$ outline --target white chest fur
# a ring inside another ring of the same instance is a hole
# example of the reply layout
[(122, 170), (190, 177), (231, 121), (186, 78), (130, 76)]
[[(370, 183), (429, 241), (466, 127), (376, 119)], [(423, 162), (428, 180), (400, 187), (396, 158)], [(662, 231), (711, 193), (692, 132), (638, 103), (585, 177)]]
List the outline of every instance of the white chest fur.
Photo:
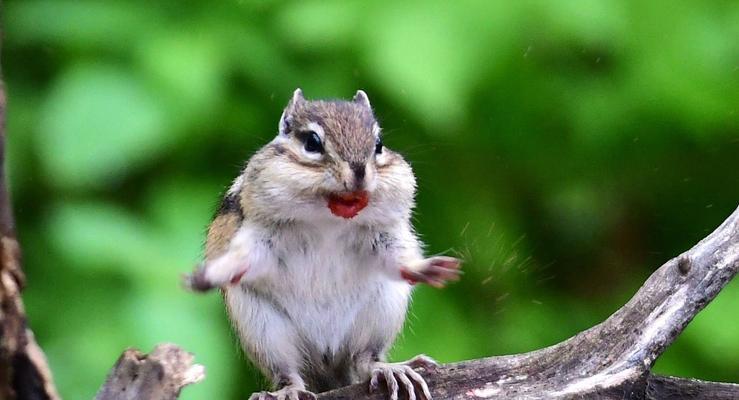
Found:
[(349, 224), (335, 224), (331, 226), (309, 226), (291, 227), (269, 230), (253, 226), (246, 226), (241, 229), (234, 243), (243, 243), (249, 256), (250, 266), (244, 286), (237, 294), (229, 289), (227, 297), (232, 318), (246, 340), (250, 342), (264, 341), (263, 335), (276, 334), (268, 328), (272, 323), (284, 335), (298, 343), (300, 347), (310, 347), (307, 351), (337, 353), (348, 348), (361, 349), (374, 346), (383, 348), (390, 344), (403, 323), (411, 286), (391, 273), (394, 256), (389, 256), (387, 248), (377, 241), (386, 234)]

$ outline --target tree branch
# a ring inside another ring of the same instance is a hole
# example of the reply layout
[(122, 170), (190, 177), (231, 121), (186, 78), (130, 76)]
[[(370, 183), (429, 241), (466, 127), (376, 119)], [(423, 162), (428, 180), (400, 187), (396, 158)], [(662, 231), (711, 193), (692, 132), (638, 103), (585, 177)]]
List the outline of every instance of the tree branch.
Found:
[[(651, 276), (629, 302), (602, 323), (554, 346), (524, 354), (494, 357), (444, 365), (424, 375), (435, 399), (452, 399), (567, 398), (585, 396), (598, 396), (605, 399), (640, 398), (666, 398), (679, 391), (687, 396), (699, 390), (711, 395), (723, 393), (730, 398), (739, 398), (739, 385), (710, 383), (691, 380), (653, 376), (649, 372), (654, 362), (693, 319), (739, 271), (739, 208), (720, 227), (688, 251), (666, 263)], [(367, 395), (367, 384), (363, 383), (322, 394), (319, 398), (323, 400), (354, 399), (382, 399), (385, 394)]]
[(108, 376), (105, 383), (96, 396), (95, 400), (132, 400), (145, 399), (172, 400), (177, 398), (182, 388), (187, 385), (198, 382), (204, 378), (204, 367), (193, 363), (194, 357), (173, 344), (163, 344), (156, 347), (150, 355), (145, 355), (134, 349), (126, 350), (121, 356)]
[(0, 398), (9, 400), (18, 399), (47, 399), (52, 400), (59, 399), (44, 355), (35, 341), (32, 331), (28, 327), (24, 308), (20, 293), (26, 281), (21, 268), (20, 248), (16, 239), (9, 194), (6, 186), (5, 167), (5, 124), (6, 98), (4, 85), (0, 79)]

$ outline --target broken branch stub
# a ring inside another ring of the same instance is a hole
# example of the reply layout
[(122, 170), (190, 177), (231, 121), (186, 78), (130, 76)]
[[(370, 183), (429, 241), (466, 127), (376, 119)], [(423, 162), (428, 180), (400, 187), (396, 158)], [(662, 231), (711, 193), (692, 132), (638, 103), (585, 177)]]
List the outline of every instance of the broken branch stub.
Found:
[(193, 355), (172, 344), (159, 344), (150, 354), (146, 355), (135, 349), (128, 349), (121, 355), (95, 398), (97, 400), (141, 400), (146, 399), (169, 400), (177, 399), (183, 386), (198, 382), (205, 377), (204, 367), (198, 364), (193, 364), (194, 359)]

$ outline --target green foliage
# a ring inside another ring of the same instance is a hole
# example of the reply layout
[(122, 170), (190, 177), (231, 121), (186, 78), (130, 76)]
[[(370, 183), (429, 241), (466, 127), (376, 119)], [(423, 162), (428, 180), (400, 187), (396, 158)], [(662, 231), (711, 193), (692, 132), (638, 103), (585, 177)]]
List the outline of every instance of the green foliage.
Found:
[(125, 72), (94, 66), (87, 66), (66, 72), (50, 90), (47, 102), (41, 112), (42, 117), (37, 138), (40, 158), (47, 172), (47, 179), (64, 187), (87, 186), (100, 186), (119, 179), (143, 161), (154, 157), (172, 136), (167, 131), (171, 124), (167, 124), (164, 112), (154, 96), (141, 87), (139, 81)]
[[(530, 350), (555, 343), (598, 322), (624, 303), (654, 268), (699, 240), (735, 208), (739, 197), (739, 79), (739, 2), (527, 1), (509, 2), (380, 1), (226, 2), (17, 0), (3, 4), (3, 71), (9, 95), (8, 146), (15, 210), (30, 284), (25, 295), (32, 326), (48, 356), (63, 396), (90, 399), (120, 352), (130, 345), (148, 351), (157, 342), (174, 341), (194, 353), (209, 373), (205, 383), (186, 389), (182, 398), (242, 398), (263, 385), (258, 373), (245, 364), (217, 295), (198, 296), (181, 291), (178, 278), (199, 260), (204, 231), (220, 194), (250, 154), (274, 135), (281, 110), (295, 87), (302, 87), (308, 97), (350, 97), (358, 87), (367, 91), (386, 132), (386, 143), (412, 160), (420, 185), (416, 223), (431, 253), (457, 253), (466, 259), (464, 280), (444, 290), (418, 289), (406, 330), (393, 355), (397, 360), (422, 352), (446, 361)], [(695, 321), (657, 365), (658, 372), (739, 382), (738, 286), (734, 282)]]

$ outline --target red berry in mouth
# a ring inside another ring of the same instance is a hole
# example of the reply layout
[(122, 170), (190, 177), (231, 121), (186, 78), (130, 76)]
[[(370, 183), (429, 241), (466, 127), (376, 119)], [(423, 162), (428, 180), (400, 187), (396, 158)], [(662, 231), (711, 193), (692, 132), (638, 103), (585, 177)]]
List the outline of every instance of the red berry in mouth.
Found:
[(367, 206), (369, 199), (369, 193), (366, 191), (357, 191), (355, 192), (343, 192), (331, 194), (328, 198), (328, 206), (332, 213), (337, 216), (348, 219), (352, 218), (359, 214), (359, 212)]

